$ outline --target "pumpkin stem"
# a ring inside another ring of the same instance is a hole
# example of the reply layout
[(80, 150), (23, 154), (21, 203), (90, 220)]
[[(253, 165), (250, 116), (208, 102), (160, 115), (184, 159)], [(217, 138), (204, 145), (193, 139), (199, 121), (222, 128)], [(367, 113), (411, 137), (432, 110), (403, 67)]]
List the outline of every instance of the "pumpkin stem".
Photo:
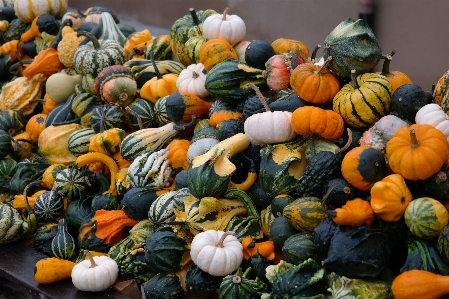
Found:
[(239, 284), (243, 281), (242, 280), (241, 276), (235, 275), (234, 275), (232, 279), (233, 283)]
[(127, 58), (127, 60), (131, 60), (134, 55), (139, 53), (139, 49), (137, 47), (133, 47), (133, 48), (130, 52)]
[(34, 213), (29, 204), (27, 196), (28, 190), (28, 189), (32, 187), (32, 186), (39, 185), (42, 183), (42, 180), (38, 180), (31, 182), (25, 186), (23, 193), (24, 201), (29, 215)]
[(323, 197), (322, 200), (322, 207), (323, 211), (327, 213), (330, 217), (335, 217), (336, 213), (336, 212), (333, 211), (328, 209), (327, 204), (326, 206), (326, 201), (333, 189), (337, 187), (338, 183), (339, 182), (335, 182), (335, 183), (331, 185), (328, 189), (326, 193)]
[(305, 63), (312, 62), (307, 58), (309, 57), (306, 57), (304, 53), (301, 49), (297, 49), (299, 50), (298, 54), (300, 57), (302, 61), (303, 59), (303, 63)]
[(247, 86), (252, 88), (256, 93), (263, 106), (267, 112), (271, 112), (271, 110), (266, 102), (265, 98), (256, 85), (252, 83), (247, 83)]
[(332, 56), (329, 56), (321, 67), (316, 71), (314, 72), (317, 74), (321, 74), (326, 67), (327, 69), (327, 67), (330, 63), (332, 60)]
[(384, 59), (389, 56), (390, 57), (394, 56), (396, 52), (397, 51), (393, 50), (388, 54), (386, 54), (382, 55), (383, 60)]
[(87, 15), (83, 13), (78, 9), (77, 10), (78, 13), (81, 17), (86, 18), (87, 16)]
[(230, 8), (227, 7), (224, 11), (222, 17), (222, 21), (226, 21), (228, 9)]
[(410, 133), (411, 145), (412, 148), (415, 148), (419, 146), (419, 142), (416, 136), (416, 132), (415, 129), (410, 129)]
[(141, 118), (139, 114), (133, 110), (128, 106), (125, 109), (126, 111), (136, 117), (138, 123), (139, 129), (143, 129), (144, 127), (143, 128), (143, 123)]
[(436, 85), (434, 84), (432, 84), (430, 92), (433, 96), (435, 89)]
[(351, 70), (351, 82), (353, 86), (354, 89), (358, 89), (359, 87), (357, 81), (357, 79), (356, 70)]
[(201, 22), (200, 21), (197, 15), (195, 10), (192, 8), (189, 9), (189, 10), (192, 17), (193, 21), (196, 26), (200, 25)]
[(192, 78), (195, 79), (199, 77), (199, 74), (197, 72), (193, 71), (192, 74)]
[(311, 60), (314, 61), (315, 61), (316, 55), (318, 51), (321, 47), (321, 45), (317, 45), (314, 49), (311, 55)]
[(92, 43), (95, 50), (96, 49), (97, 50), (101, 48), (101, 46), (98, 40), (94, 35), (89, 32), (85, 31), (80, 31), (78, 32), (77, 33), (77, 37), (84, 36), (89, 39)]
[(353, 131), (348, 128), (347, 127), (348, 136), (348, 140), (346, 144), (339, 150), (336, 152), (336, 156), (337, 155), (343, 152), (347, 149), (349, 148), (349, 147), (352, 143), (353, 137), (352, 132)]
[(150, 53), (150, 59), (152, 63), (154, 69), (157, 77), (159, 80), (162, 79), (162, 76), (159, 71), (156, 63), (154, 59), (154, 53), (152, 50)]
[(384, 60), (384, 63), (383, 63), (381, 75), (385, 76), (389, 76), (391, 75), (390, 70), (390, 65), (392, 58), (390, 55), (387, 55)]
[(228, 231), (224, 233), (215, 245), (217, 247), (223, 248), (223, 243), (226, 237), (230, 235), (231, 235), (235, 236), (235, 232), (231, 231)]
[(84, 249), (84, 252), (85, 254), (88, 258), (90, 260), (91, 264), (90, 268), (93, 268), (98, 266), (95, 262), (92, 255), (91, 254), (88, 250)]

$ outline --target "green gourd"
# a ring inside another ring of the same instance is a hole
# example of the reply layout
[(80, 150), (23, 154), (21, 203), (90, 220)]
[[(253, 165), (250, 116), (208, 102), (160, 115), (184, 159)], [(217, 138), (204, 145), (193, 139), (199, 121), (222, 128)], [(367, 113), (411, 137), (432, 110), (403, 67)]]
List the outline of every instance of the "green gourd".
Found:
[(74, 238), (68, 233), (67, 223), (66, 219), (62, 218), (58, 221), (58, 232), (52, 240), (51, 245), (51, 250), (52, 256), (63, 259), (69, 260), (75, 254), (76, 244)]

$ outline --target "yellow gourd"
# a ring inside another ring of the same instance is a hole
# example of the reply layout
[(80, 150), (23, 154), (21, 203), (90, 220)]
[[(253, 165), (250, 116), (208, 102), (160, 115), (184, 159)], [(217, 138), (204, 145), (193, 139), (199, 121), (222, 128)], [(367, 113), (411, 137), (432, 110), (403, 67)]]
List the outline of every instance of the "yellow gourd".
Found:
[(39, 260), (36, 264), (34, 270), (34, 278), (38, 283), (45, 284), (49, 284), (53, 283), (70, 278), (72, 270), (76, 263), (67, 260), (51, 257), (53, 258), (47, 258)]
[(77, 36), (77, 32), (73, 30), (73, 28), (69, 26), (65, 26), (61, 32), (62, 36), (62, 40), (59, 42), (57, 51), (59, 59), (67, 68), (74, 68), (74, 55), (80, 43), (84, 40), (85, 36)]

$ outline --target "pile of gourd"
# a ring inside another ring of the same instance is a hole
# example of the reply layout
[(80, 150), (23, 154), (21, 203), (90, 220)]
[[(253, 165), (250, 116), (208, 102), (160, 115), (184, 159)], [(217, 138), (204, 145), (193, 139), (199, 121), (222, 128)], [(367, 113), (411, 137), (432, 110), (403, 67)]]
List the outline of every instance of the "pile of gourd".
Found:
[[(47, 284), (71, 277), (76, 288), (87, 291), (103, 291), (119, 280), (136, 280), (147, 298), (366, 298), (438, 298), (449, 293), (449, 179), (448, 151), (449, 129), (449, 72), (443, 75), (431, 91), (425, 91), (402, 72), (389, 70), (394, 52), (383, 54), (374, 34), (363, 20), (344, 19), (312, 52), (299, 40), (286, 39), (245, 41), (246, 24), (240, 17), (212, 10), (192, 11), (174, 22), (169, 35), (153, 36), (148, 29), (140, 31), (121, 22), (108, 8), (94, 6), (81, 13), (67, 12), (67, 1), (16, 0), (1, 9), (0, 79), (2, 84), (0, 99), (0, 244), (22, 241), (50, 257), (36, 263), (35, 280)], [(383, 59), (382, 73), (370, 71)]]

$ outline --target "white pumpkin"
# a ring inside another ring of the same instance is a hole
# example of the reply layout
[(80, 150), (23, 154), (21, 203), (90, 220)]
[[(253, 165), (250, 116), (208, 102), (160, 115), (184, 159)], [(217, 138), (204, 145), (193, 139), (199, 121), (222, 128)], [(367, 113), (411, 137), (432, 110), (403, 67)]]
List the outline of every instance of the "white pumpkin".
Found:
[(409, 126), (409, 124), (400, 118), (396, 116), (392, 115), (387, 115), (378, 120), (375, 124), (365, 131), (361, 138), (359, 140), (359, 145), (366, 145), (376, 149), (382, 152), (385, 152), (386, 143), (391, 139), (398, 129)]
[(115, 260), (107, 256), (98, 256), (92, 257), (89, 251), (85, 250), (86, 255), (88, 259), (81, 262), (74, 266), (71, 273), (72, 281), (74, 285), (77, 289), (82, 291), (97, 292), (104, 291), (113, 285), (118, 276), (119, 269)]
[(187, 67), (187, 68), (182, 70), (177, 79), (176, 84), (179, 92), (188, 92), (197, 96), (203, 99), (209, 95), (209, 91), (205, 87), (206, 74), (203, 73), (204, 67), (202, 63), (192, 64)]
[(418, 124), (428, 124), (433, 126), (444, 134), (449, 142), (449, 117), (438, 104), (427, 104), (418, 110), (415, 116), (415, 122)]
[(203, 34), (208, 40), (218, 38), (222, 38), (228, 41), (232, 46), (243, 40), (246, 33), (246, 27), (245, 23), (239, 16), (235, 15), (228, 15), (227, 12), (228, 8), (226, 8), (223, 14), (215, 14), (207, 17), (203, 23)]
[(234, 48), (234, 49), (237, 54), (238, 58), (239, 61), (245, 63), (246, 63), (245, 55), (247, 47), (248, 47), (251, 42), (249, 41), (243, 40), (232, 47)]
[(213, 230), (207, 230), (196, 235), (193, 239), (191, 244), (190, 255), (194, 263), (202, 270), (214, 276), (224, 276), (233, 273), (240, 265), (243, 259), (243, 247), (239, 240), (235, 237), (235, 233), (231, 231), (226, 232)]
[(14, 7), (15, 13), (17, 17), (25, 23), (30, 23), (38, 16), (45, 14), (49, 14), (53, 15), (57, 19), (61, 18), (66, 12), (68, 8), (68, 0), (15, 0)]

